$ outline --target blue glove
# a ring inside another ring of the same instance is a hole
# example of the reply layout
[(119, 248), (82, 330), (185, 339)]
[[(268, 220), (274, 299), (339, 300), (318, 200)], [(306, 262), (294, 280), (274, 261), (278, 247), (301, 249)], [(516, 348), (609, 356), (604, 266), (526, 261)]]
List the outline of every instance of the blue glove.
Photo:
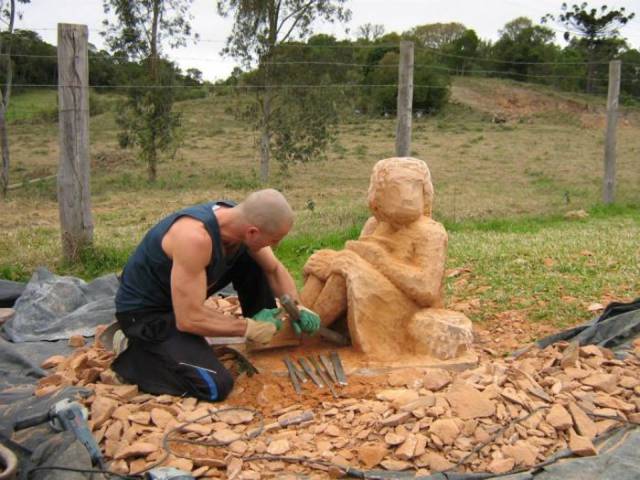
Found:
[(277, 317), (281, 312), (281, 310), (277, 308), (271, 309), (263, 309), (256, 313), (252, 318), (257, 321), (272, 323), (276, 328), (277, 332), (281, 329), (282, 325), (282, 321)]
[(302, 332), (307, 333), (312, 335), (316, 333), (320, 327), (321, 323), (320, 321), (320, 317), (314, 312), (305, 308), (300, 308), (300, 320), (293, 323), (293, 327), (296, 333), (296, 334), (300, 335)]

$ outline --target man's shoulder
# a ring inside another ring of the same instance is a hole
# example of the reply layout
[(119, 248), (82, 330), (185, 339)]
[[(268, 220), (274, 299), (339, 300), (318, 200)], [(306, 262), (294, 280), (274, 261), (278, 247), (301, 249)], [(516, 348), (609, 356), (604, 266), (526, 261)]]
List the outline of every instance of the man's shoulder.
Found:
[(189, 217), (181, 217), (174, 222), (165, 235), (166, 245), (169, 254), (173, 255), (175, 249), (183, 250), (182, 253), (189, 253), (195, 255), (199, 253), (210, 255), (212, 247), (212, 239), (202, 221)]

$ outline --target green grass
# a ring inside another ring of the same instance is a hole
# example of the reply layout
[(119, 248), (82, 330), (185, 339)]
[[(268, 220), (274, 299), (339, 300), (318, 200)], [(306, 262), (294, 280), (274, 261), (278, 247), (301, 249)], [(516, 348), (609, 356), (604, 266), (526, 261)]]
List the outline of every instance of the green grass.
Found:
[[(590, 317), (588, 303), (638, 295), (639, 189), (640, 111), (626, 110), (618, 132), (618, 164), (617, 207), (592, 207), (586, 220), (565, 221), (564, 212), (592, 206), (600, 199), (603, 145), (600, 110), (605, 103), (599, 97), (559, 94), (545, 88), (495, 79), (454, 78), (453, 101), (435, 116), (415, 119), (411, 150), (430, 165), (435, 191), (435, 218), (444, 223), (450, 234), (448, 268), (469, 267), (471, 272), (447, 279), (447, 298), (451, 306), (473, 300), (479, 306), (466, 313), (476, 321), (485, 321), (506, 310), (526, 310), (527, 318), (560, 326)], [(118, 99), (111, 94), (92, 95), (102, 113), (90, 117), (92, 210), (95, 226), (95, 246), (83, 253), (80, 263), (71, 266), (61, 261), (55, 178), (15, 188), (0, 205), (0, 277), (26, 281), (37, 266), (44, 265), (56, 272), (90, 279), (105, 272), (118, 272), (147, 229), (165, 215), (185, 206), (217, 198), (242, 199), (248, 192), (261, 186), (257, 179), (259, 134), (232, 112), (238, 110), (234, 96), (213, 95), (179, 102), (175, 109), (182, 114), (185, 144), (174, 158), (161, 160), (156, 184), (147, 182), (145, 165), (136, 159), (136, 151), (117, 148), (118, 125), (109, 103)], [(394, 155), (395, 119), (359, 116), (340, 125), (337, 142), (328, 148), (326, 161), (294, 165), (285, 173), (273, 161), (269, 186), (282, 190), (297, 213), (294, 229), (276, 251), (300, 284), (304, 262), (318, 248), (341, 248), (346, 240), (355, 237), (369, 214), (366, 204), (367, 188), (372, 167), (377, 160)], [(56, 110), (55, 90), (16, 93), (11, 104), (26, 117), (11, 123), (11, 185), (57, 173), (58, 131), (55, 121), (40, 121), (27, 115), (28, 109)], [(504, 106), (512, 108), (507, 124), (492, 123), (494, 112)], [(524, 105), (518, 121), (516, 108)]]
[[(590, 217), (576, 221), (569, 221), (557, 216), (494, 220), (464, 221), (446, 224), (449, 234), (448, 269), (467, 267), (471, 272), (446, 280), (446, 297), (454, 309), (457, 302), (479, 301), (480, 307), (467, 313), (475, 322), (483, 322), (506, 310), (525, 310), (529, 319), (560, 327), (586, 320), (593, 315), (586, 307), (593, 302), (606, 303), (608, 298), (636, 297), (640, 291), (640, 252), (636, 239), (640, 237), (640, 210), (631, 206), (597, 207), (590, 210)], [(71, 265), (57, 260), (59, 245), (56, 232), (50, 228), (38, 228), (15, 239), (19, 244), (38, 253), (39, 262), (29, 263), (36, 255), (28, 255), (21, 261), (0, 261), (0, 278), (27, 281), (36, 265), (43, 264), (55, 272), (90, 279), (105, 273), (120, 271), (139, 239), (126, 234), (107, 237), (98, 233), (95, 246), (83, 252), (80, 263)], [(353, 225), (339, 230), (322, 233), (292, 235), (284, 239), (275, 251), (277, 255), (294, 276), (298, 284), (302, 285), (302, 268), (308, 257), (315, 251), (322, 248), (341, 249), (346, 241), (359, 235), (360, 225)], [(0, 250), (8, 246), (0, 242)]]

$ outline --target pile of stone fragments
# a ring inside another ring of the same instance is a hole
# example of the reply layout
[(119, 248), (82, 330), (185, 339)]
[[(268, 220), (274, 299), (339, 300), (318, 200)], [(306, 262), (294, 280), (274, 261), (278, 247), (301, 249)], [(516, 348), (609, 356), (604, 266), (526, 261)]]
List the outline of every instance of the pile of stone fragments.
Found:
[[(52, 357), (43, 364), (55, 372), (40, 381), (36, 395), (44, 395), (66, 385), (86, 386), (95, 393), (84, 400), (90, 412), (89, 424), (113, 471), (133, 474), (159, 462), (189, 471), (196, 477), (252, 479), (276, 477), (302, 473), (319, 478), (340, 474), (339, 468), (409, 470), (424, 474), (450, 469), (462, 472), (505, 472), (534, 465), (569, 447), (578, 457), (597, 454), (593, 439), (626, 422), (640, 423), (640, 341), (636, 341), (634, 350), (623, 360), (615, 359), (611, 351), (594, 346), (559, 343), (542, 350), (533, 348), (516, 358), (484, 359), (475, 369), (454, 373), (439, 369), (404, 369), (369, 377), (351, 375), (338, 400), (311, 388), (298, 397), (284, 374), (263, 373), (248, 379), (244, 375), (236, 381), (236, 390), (224, 405), (165, 395), (156, 396), (140, 393), (135, 386), (121, 384), (108, 366), (114, 357), (98, 343), (77, 349), (68, 357)], [(207, 445), (169, 441), (170, 455), (163, 447), (164, 435), (185, 422), (192, 422), (169, 437), (209, 443)], [(287, 419), (297, 418), (309, 411), (306, 422), (285, 426)], [(234, 405), (248, 408), (222, 410)]]

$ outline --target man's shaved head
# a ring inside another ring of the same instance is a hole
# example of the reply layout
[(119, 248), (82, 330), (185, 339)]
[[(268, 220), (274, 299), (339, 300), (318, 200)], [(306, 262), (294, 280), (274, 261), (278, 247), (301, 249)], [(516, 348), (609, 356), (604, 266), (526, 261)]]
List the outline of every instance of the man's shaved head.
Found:
[(250, 224), (256, 227), (266, 234), (275, 234), (280, 233), (286, 229), (287, 231), (292, 227), (294, 214), (290, 206), (284, 196), (278, 191), (274, 189), (264, 189), (252, 193), (242, 202), (237, 207), (241, 212), (244, 219)]

